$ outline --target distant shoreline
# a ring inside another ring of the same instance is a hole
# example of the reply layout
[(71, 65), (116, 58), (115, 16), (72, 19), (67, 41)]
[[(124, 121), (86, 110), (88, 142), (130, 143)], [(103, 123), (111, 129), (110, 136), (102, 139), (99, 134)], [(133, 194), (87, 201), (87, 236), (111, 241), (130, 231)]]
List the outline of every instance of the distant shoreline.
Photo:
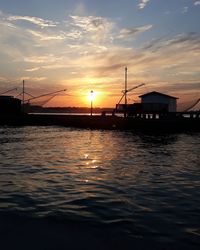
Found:
[[(91, 108), (87, 107), (48, 107), (34, 106), (30, 105), (32, 106), (25, 106), (25, 111), (28, 113), (90, 113), (91, 111)], [(110, 112), (112, 112), (114, 108), (103, 108), (95, 107), (92, 109), (94, 114), (95, 113)]]

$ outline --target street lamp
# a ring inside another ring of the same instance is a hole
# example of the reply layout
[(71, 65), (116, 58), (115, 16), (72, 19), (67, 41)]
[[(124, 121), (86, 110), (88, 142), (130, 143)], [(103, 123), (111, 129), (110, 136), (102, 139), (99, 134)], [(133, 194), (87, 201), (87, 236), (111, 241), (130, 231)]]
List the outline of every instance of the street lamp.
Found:
[(90, 111), (91, 117), (93, 113), (93, 107), (94, 93), (92, 89), (90, 93), (91, 109), (91, 113)]

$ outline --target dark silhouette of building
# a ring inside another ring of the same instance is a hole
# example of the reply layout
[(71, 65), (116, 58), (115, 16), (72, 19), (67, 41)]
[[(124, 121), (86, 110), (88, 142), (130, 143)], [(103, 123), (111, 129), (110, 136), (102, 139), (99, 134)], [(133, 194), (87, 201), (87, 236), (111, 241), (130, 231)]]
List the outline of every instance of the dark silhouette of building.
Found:
[(154, 91), (139, 96), (141, 99), (142, 108), (143, 112), (176, 112), (177, 108), (177, 97), (175, 97), (158, 92)]
[(7, 115), (16, 115), (21, 113), (21, 100), (13, 97), (14, 96), (0, 96), (0, 114)]

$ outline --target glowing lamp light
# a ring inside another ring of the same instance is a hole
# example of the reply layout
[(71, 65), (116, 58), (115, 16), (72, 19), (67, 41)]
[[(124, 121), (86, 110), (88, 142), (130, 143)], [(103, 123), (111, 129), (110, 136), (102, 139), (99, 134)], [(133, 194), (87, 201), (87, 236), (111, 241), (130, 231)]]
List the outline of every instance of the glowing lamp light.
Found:
[(90, 101), (94, 101), (95, 97), (94, 91), (92, 89), (90, 92), (89, 99)]

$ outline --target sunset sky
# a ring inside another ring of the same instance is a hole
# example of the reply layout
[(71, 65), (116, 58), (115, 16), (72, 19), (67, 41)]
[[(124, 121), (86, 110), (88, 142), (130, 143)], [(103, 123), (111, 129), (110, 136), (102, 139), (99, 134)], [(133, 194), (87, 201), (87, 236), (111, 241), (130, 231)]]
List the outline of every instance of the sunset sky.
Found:
[[(178, 97), (180, 103), (195, 100), (200, 97), (200, 1), (190, 0), (58, 0), (0, 0), (0, 93), (7, 90), (17, 87), (20, 93), (23, 78), (25, 81), (26, 91), (34, 96), (63, 89), (68, 89), (49, 102), (48, 106), (89, 106), (88, 95), (92, 89), (96, 96), (94, 105), (100, 107), (113, 107), (118, 102), (124, 87), (124, 68), (128, 66), (128, 87), (130, 88), (144, 82), (146, 85), (131, 92), (129, 96), (129, 103), (139, 100), (138, 95), (151, 91), (158, 91)], [(8, 93), (15, 96), (17, 91)]]

